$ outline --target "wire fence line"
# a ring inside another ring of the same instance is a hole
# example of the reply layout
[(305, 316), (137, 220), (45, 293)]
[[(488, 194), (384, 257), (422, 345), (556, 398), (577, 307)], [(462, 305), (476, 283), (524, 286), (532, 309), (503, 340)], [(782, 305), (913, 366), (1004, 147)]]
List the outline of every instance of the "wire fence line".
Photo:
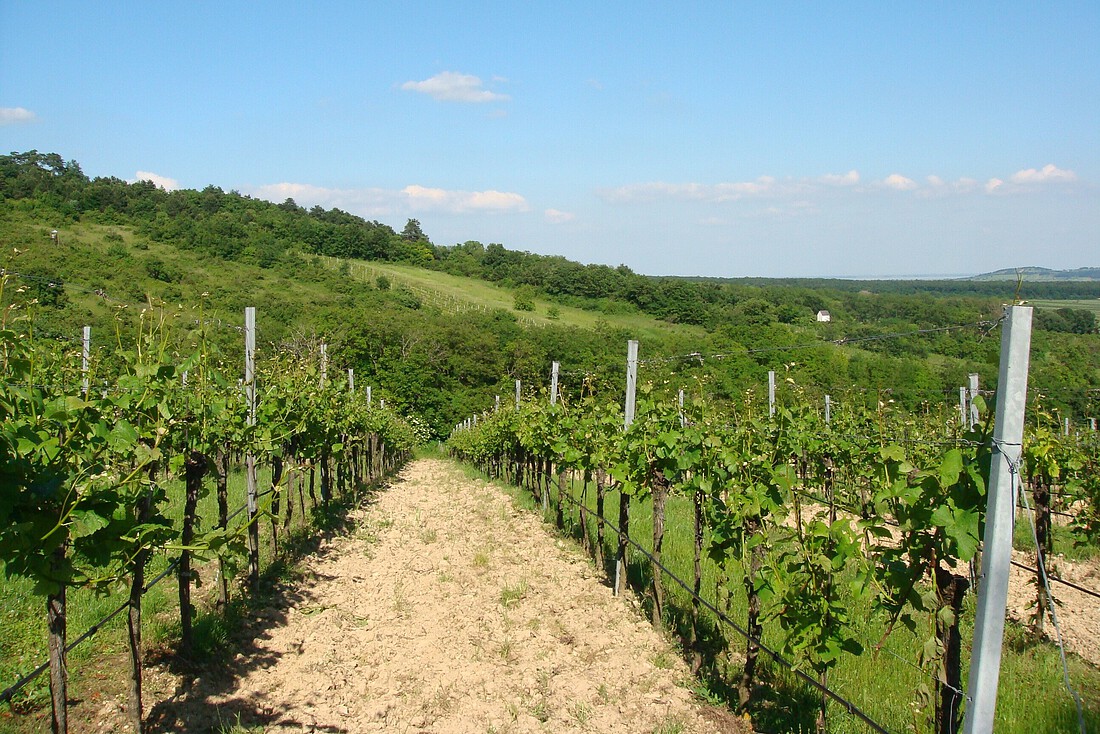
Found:
[[(83, 642), (92, 637), (100, 631), (112, 620), (130, 606), (129, 600), (118, 606), (74, 640), (65, 646), (66, 655)], [(49, 668), (48, 659), (32, 671), (22, 676), (12, 685), (0, 693), (0, 703), (8, 703), (21, 690)], [(143, 596), (161, 581), (172, 573), (179, 566), (179, 559), (174, 559), (164, 571), (143, 587), (141, 592)]]
[(585, 515), (595, 517), (641, 554), (693, 599), (713, 614), (718, 619), (748, 641), (755, 645), (775, 662), (789, 671), (801, 680), (839, 704), (851, 715), (857, 718), (878, 734), (889, 734), (888, 730), (872, 718), (857, 705), (803, 671), (777, 651), (767, 645), (759, 638), (750, 633), (703, 596), (696, 594), (693, 588), (654, 557), (652, 553), (634, 539), (628, 533), (624, 535), (619, 527), (607, 518), (592, 511), (569, 494), (559, 492), (559, 496), (565, 499)]
[[(1018, 492), (1023, 498), (1026, 509), (1026, 515), (1029, 521), (1032, 538), (1037, 550), (1036, 556), (1039, 569), (1039, 578), (1041, 582), (1039, 593), (1045, 594), (1050, 617), (1056, 632), (1062, 667), (1064, 685), (1072, 697), (1075, 704), (1080, 734), (1087, 734), (1081, 698), (1076, 690), (1071, 684), (1062, 631), (1058, 619), (1054, 597), (1051, 592), (1045, 565), (1044, 555), (1038, 537), (1034, 514), (1026, 498), (1026, 492)], [(1013, 471), (1013, 483), (1018, 481), (1018, 474)]]
[[(69, 653), (79, 645), (95, 635), (130, 605), (129, 600), (122, 603), (113, 610), (91, 626), (83, 633), (65, 646), (65, 654)], [(9, 702), (16, 694), (49, 668), (48, 660), (28, 673), (19, 677), (17, 681), (0, 693), (0, 704)], [(167, 568), (143, 587), (141, 593), (142, 597), (171, 574), (179, 566), (180, 558), (172, 559)], [(230, 522), (248, 509), (248, 504), (243, 504), (227, 516), (226, 523)], [(272, 494), (277, 490), (273, 488), (256, 494), (257, 500), (265, 496)]]

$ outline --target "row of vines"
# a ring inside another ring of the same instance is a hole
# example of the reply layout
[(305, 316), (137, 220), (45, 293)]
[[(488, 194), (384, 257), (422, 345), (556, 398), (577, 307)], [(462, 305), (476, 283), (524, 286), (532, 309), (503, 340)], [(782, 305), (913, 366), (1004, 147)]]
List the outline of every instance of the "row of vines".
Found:
[[(706, 385), (698, 385), (695, 400), (651, 384), (639, 386), (634, 421), (624, 429), (624, 411), (615, 398), (598, 397), (585, 385), (578, 396), (524, 402), (515, 410), (494, 411), (458, 427), (447, 443), (452, 453), (491, 474), (528, 487), (544, 503), (551, 497), (559, 524), (571, 525), (598, 564), (614, 574), (616, 593), (625, 587), (633, 507), (641, 507), (653, 536), (646, 539), (648, 573), (640, 577), (654, 620), (682, 631), (685, 655), (695, 671), (706, 673), (738, 643), (726, 640), (718, 651), (706, 637), (706, 610), (701, 608), (706, 566), (714, 570), (713, 605), (731, 614), (730, 597), (741, 596), (736, 623), (746, 635), (732, 683), (734, 703), (748, 709), (756, 691), (765, 623), (780, 631), (769, 641), (792, 666), (814, 680), (820, 700), (815, 729), (828, 731), (826, 697), (830, 673), (844, 655), (877, 655), (896, 630), (907, 629), (915, 636), (916, 666), (924, 672), (905, 727), (918, 731), (957, 732), (964, 708), (961, 625), (965, 598), (975, 585), (991, 457), (991, 420), (980, 397), (975, 400), (983, 419), (971, 429), (959, 425), (957, 410), (947, 408), (910, 415), (895, 412), (890, 404), (834, 411), (828, 424), (817, 407), (797, 396), (772, 414), (749, 396), (740, 404), (718, 406), (703, 397)], [(1100, 531), (1100, 449), (1095, 432), (1064, 438), (1052, 417), (1040, 414), (1029, 423), (1023, 471), (1040, 521), (1040, 552), (1049, 552), (1051, 512), (1073, 515), (1069, 528), (1080, 542), (1095, 542)], [(676, 498), (685, 509), (674, 521), (692, 525), (686, 621), (667, 608), (661, 567), (668, 503)], [(879, 639), (867, 639), (864, 611), (879, 615)], [(607, 506), (617, 504), (616, 539), (609, 539)], [(1039, 592), (1035, 624), (1040, 625), (1049, 608)]]
[[(188, 655), (192, 642), (194, 564), (207, 564), (216, 569), (218, 604), (227, 604), (234, 574), (247, 567), (244, 582), (258, 581), (259, 527), (267, 524), (273, 546), (292, 526), (296, 501), (304, 517), (306, 487), (314, 505), (324, 507), (395, 470), (420, 438), (406, 421), (324, 376), (325, 366), (310, 354), (278, 352), (255, 365), (255, 406), (240, 379), (240, 364), (210, 353), (201, 310), (194, 322), (181, 318), (181, 313), (150, 308), (141, 314), (137, 335), (116, 335), (114, 349), (84, 364), (79, 346), (34, 338), (34, 304), (21, 304), (0, 286), (0, 303), (8, 303), (0, 321), (0, 557), (7, 575), (32, 579), (43, 600), (48, 632), (53, 730), (67, 729), (66, 593), (78, 588), (106, 591), (129, 587), (128, 628), (131, 654), (130, 713), (136, 731), (142, 731), (141, 601), (150, 560), (156, 553), (172, 557), (179, 580), (180, 654)], [(226, 481), (232, 468), (243, 466), (254, 486), (257, 462), (270, 463), (270, 485), (252, 489), (249, 505), (231, 514)], [(198, 501), (212, 489), (217, 493), (218, 517), (197, 517)], [(183, 482), (182, 508), (174, 506), (166, 487)]]

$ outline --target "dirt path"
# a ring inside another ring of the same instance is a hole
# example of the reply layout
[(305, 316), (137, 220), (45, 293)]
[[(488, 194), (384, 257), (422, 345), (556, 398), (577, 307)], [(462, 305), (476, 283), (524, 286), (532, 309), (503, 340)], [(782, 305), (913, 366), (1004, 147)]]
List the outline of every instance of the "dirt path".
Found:
[(271, 732), (735, 732), (749, 729), (730, 714), (698, 704), (683, 684), (688, 674), (676, 654), (625, 600), (613, 598), (587, 561), (571, 544), (555, 539), (533, 514), (516, 511), (501, 490), (464, 476), (453, 463), (422, 459), (408, 466), (397, 483), (361, 514), (357, 532), (334, 540), (307, 563), (310, 582), (287, 596), (285, 605), (260, 613), (253, 647), (237, 657), (227, 675), (186, 681), (159, 668), (149, 672), (153, 731), (206, 732), (237, 723)]

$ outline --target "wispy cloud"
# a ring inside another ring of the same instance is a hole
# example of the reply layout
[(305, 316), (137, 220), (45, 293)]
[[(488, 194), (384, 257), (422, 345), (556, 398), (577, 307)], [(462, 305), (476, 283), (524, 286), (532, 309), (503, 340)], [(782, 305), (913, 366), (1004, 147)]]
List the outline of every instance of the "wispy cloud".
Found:
[(494, 190), (478, 191), (450, 190), (426, 187), (414, 184), (399, 190), (375, 188), (341, 189), (320, 187), (308, 184), (283, 182), (256, 187), (249, 191), (253, 195), (274, 202), (281, 202), (291, 198), (301, 205), (310, 206), (317, 205), (327, 208), (338, 208), (369, 218), (431, 211), (455, 214), (505, 212), (522, 212), (530, 209), (526, 200), (521, 194)]
[(544, 211), (544, 216), (545, 220), (551, 223), (556, 224), (566, 223), (575, 219), (575, 214), (551, 208)]
[(176, 179), (145, 171), (137, 171), (135, 175), (135, 181), (149, 181), (158, 187), (168, 191), (172, 191), (180, 188), (179, 183)]
[(33, 122), (37, 119), (37, 115), (33, 112), (23, 107), (0, 107), (0, 126), (7, 125), (25, 124)]
[(1072, 171), (1049, 164), (1040, 169), (1024, 169), (1003, 177), (989, 177), (983, 185), (977, 178), (963, 176), (953, 180), (947, 180), (937, 175), (929, 175), (920, 181), (898, 173), (891, 173), (884, 178), (863, 184), (861, 174), (855, 168), (843, 174), (830, 173), (814, 177), (783, 177), (761, 176), (751, 181), (712, 183), (686, 182), (682, 183), (658, 182), (633, 183), (615, 187), (597, 189), (596, 195), (605, 202), (617, 204), (630, 204), (668, 202), (699, 202), (716, 204), (750, 198), (766, 198), (775, 199), (817, 195), (824, 196), (831, 190), (833, 195), (857, 196), (894, 191), (926, 198), (956, 195), (1025, 193), (1041, 186), (1075, 183), (1079, 177)]
[(909, 191), (917, 188), (918, 184), (913, 180), (900, 174), (895, 173), (886, 177), (881, 183), (888, 188), (900, 191)]
[(852, 186), (860, 183), (860, 175), (857, 170), (852, 169), (845, 174), (827, 174), (817, 179), (822, 183), (834, 186)]
[(613, 203), (640, 203), (667, 200), (718, 202), (735, 200), (748, 196), (759, 195), (774, 189), (777, 180), (769, 176), (763, 176), (753, 181), (739, 182), (726, 182), (713, 184), (652, 182), (626, 185), (618, 187), (598, 190), (597, 195), (604, 200)]
[(398, 210), (399, 192), (376, 188), (342, 189), (322, 187), (300, 183), (284, 182), (264, 185), (250, 189), (247, 193), (279, 204), (289, 198), (304, 206), (321, 206), (325, 208), (337, 208), (369, 218), (383, 217), (395, 214)]
[(1078, 180), (1074, 171), (1061, 169), (1052, 164), (1048, 164), (1041, 169), (1037, 170), (1033, 168), (1018, 171), (1012, 175), (1010, 180), (1014, 183), (1019, 184), (1046, 183), (1051, 182), (1070, 182)]
[(401, 193), (407, 197), (410, 204), (414, 209), (435, 210), (457, 213), (476, 211), (526, 211), (529, 207), (524, 197), (516, 193), (492, 190), (476, 191), (449, 190), (411, 185), (404, 188)]
[[(426, 94), (439, 101), (479, 103), (506, 101), (511, 98), (507, 95), (495, 92), (485, 88), (481, 79), (473, 75), (450, 71), (445, 71), (422, 81), (407, 81), (401, 85), (401, 89)], [(504, 82), (502, 78), (494, 77), (495, 82)]]

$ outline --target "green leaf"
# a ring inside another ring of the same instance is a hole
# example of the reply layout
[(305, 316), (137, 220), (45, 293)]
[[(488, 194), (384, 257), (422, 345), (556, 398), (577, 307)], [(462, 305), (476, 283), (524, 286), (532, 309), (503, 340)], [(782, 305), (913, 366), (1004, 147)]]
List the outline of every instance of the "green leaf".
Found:
[(951, 449), (944, 456), (939, 467), (939, 474), (941, 486), (945, 488), (954, 486), (958, 481), (959, 476), (963, 469), (963, 457), (962, 452), (958, 449)]

